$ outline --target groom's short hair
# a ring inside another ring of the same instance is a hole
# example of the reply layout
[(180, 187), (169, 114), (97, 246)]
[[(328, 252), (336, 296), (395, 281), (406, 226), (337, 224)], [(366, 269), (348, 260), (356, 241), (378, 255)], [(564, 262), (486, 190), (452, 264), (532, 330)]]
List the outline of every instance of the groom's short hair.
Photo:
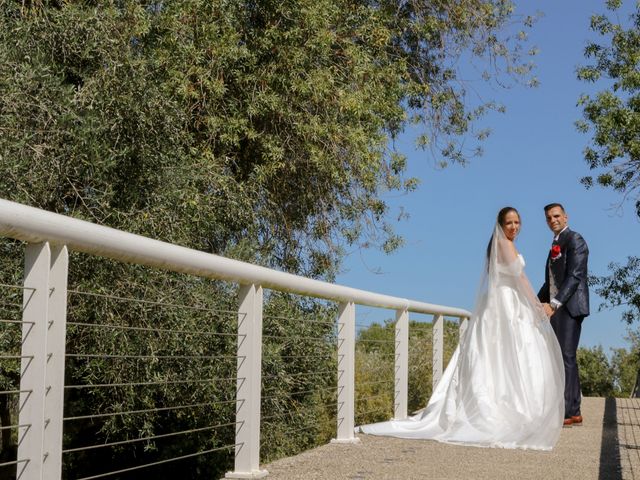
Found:
[(566, 213), (564, 208), (562, 204), (558, 203), (551, 203), (547, 205), (544, 208), (545, 213), (549, 211), (549, 210), (553, 208), (558, 207), (562, 210), (563, 213)]

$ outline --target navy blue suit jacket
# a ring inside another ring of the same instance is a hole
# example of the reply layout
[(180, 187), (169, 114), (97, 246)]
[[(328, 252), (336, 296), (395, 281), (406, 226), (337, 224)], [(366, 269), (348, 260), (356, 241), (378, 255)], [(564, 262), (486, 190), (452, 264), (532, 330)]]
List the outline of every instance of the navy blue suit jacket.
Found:
[(537, 295), (542, 303), (550, 303), (549, 280), (550, 269), (558, 292), (555, 297), (567, 310), (572, 317), (584, 317), (590, 314), (589, 306), (588, 273), (587, 267), (589, 250), (585, 241), (580, 234), (567, 228), (560, 235), (554, 243), (560, 246), (560, 254), (557, 259), (552, 259), (550, 250), (545, 267), (545, 282)]

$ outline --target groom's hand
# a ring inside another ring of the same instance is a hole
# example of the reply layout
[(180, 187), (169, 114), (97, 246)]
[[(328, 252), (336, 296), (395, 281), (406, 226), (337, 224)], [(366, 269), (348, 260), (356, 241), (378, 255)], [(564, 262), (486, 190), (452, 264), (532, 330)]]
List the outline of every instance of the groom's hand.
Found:
[(555, 312), (555, 310), (551, 307), (549, 303), (543, 303), (543, 307), (546, 315), (550, 318)]

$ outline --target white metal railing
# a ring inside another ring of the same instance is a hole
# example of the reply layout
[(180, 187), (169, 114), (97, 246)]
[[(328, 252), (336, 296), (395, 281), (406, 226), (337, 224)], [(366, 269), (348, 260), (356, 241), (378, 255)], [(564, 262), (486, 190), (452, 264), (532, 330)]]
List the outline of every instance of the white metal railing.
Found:
[[(19, 386), (19, 379), (9, 373), (17, 371), (23, 359), (20, 344), (21, 331), (24, 325), (30, 325), (22, 320), (22, 298), (33, 293), (33, 289), (26, 289), (21, 286), (6, 284), (0, 284), (0, 340), (2, 347), (0, 354), (0, 359), (2, 370), (0, 393), (3, 409), (17, 408), (19, 397), (22, 393)], [(21, 429), (30, 427), (30, 425), (21, 425), (16, 418), (9, 416), (4, 416), (0, 433), (2, 437), (2, 447), (0, 451), (3, 455), (0, 461), (0, 467), (4, 472), (8, 469), (16, 470), (22, 467), (25, 460), (19, 461), (11, 450), (11, 438)]]
[[(73, 478), (80, 480), (107, 478), (144, 471), (144, 478), (153, 476), (153, 470), (170, 463), (196, 462), (199, 457), (223, 451), (227, 454), (235, 449), (236, 443), (212, 440), (235, 431), (234, 413), (237, 358), (235, 354), (237, 312), (218, 308), (203, 304), (195, 305), (92, 292), (70, 288), (68, 300), (68, 337), (65, 356), (76, 368), (67, 370), (66, 392), (75, 399), (65, 404), (64, 424), (66, 431), (81, 432), (76, 436), (68, 435), (63, 446), (63, 465), (76, 465)], [(172, 450), (171, 454), (162, 453), (174, 444), (188, 441), (190, 445), (199, 442), (195, 451)], [(119, 460), (107, 463), (99, 460), (106, 451)], [(77, 402), (80, 397), (100, 399), (87, 405), (85, 401)], [(151, 445), (156, 450), (147, 456), (142, 452)], [(96, 361), (108, 368), (86, 367)], [(206, 348), (212, 343), (218, 344), (217, 350)], [(182, 340), (191, 337), (188, 349)], [(214, 417), (206, 413), (214, 409), (218, 412)], [(150, 398), (157, 399), (161, 404), (149, 403)], [(138, 428), (138, 434), (125, 434)], [(128, 425), (122, 434), (120, 425)], [(139, 453), (144, 456), (132, 463)], [(98, 435), (86, 435), (87, 430)]]
[(356, 304), (392, 309), (396, 312), (394, 418), (406, 418), (407, 412), (408, 347), (409, 312), (434, 315), (434, 386), (442, 375), (443, 316), (459, 318), (462, 332), (470, 315), (467, 310), (399, 298), (319, 281), (197, 251), (0, 199), (0, 236), (26, 241), (23, 309), (19, 423), (20, 429), (17, 460), (19, 478), (26, 480), (61, 478), (64, 374), (68, 258), (69, 249), (111, 259), (209, 278), (239, 283), (236, 407), (236, 446), (234, 471), (227, 474), (227, 478), (260, 478), (268, 473), (259, 469), (263, 289), (269, 289), (339, 302), (337, 333), (338, 340), (337, 431), (335, 442), (352, 443), (359, 441), (354, 434), (355, 312)]

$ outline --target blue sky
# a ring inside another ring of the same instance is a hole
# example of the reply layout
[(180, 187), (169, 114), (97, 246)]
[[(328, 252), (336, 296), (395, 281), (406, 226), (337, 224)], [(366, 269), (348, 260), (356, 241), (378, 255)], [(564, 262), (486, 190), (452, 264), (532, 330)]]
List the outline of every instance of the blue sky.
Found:
[[(415, 132), (406, 131), (395, 146), (409, 157), (409, 175), (420, 177), (421, 185), (417, 191), (405, 196), (389, 197), (393, 217), (402, 206), (411, 217), (395, 225), (407, 242), (401, 250), (389, 255), (370, 250), (356, 250), (348, 256), (338, 283), (373, 291), (434, 303), (472, 309), (484, 253), (498, 210), (507, 204), (515, 207), (521, 212), (523, 227), (516, 245), (527, 261), (526, 271), (536, 292), (543, 280), (545, 260), (552, 237), (544, 220), (543, 205), (555, 201), (563, 203), (568, 213), (570, 227), (583, 235), (590, 247), (590, 273), (606, 275), (609, 262), (625, 263), (627, 255), (639, 255), (640, 224), (630, 202), (615, 208), (622, 198), (617, 193), (599, 188), (585, 189), (578, 180), (589, 173), (581, 153), (591, 138), (575, 129), (574, 122), (581, 118), (581, 111), (576, 105), (579, 95), (594, 88), (576, 80), (575, 68), (584, 63), (583, 51), (588, 39), (596, 38), (589, 28), (590, 15), (605, 12), (604, 0), (545, 0), (532, 2), (518, 1), (518, 13), (531, 14), (538, 10), (544, 14), (530, 31), (530, 41), (541, 50), (535, 59), (540, 86), (532, 89), (518, 86), (505, 90), (494, 90), (491, 95), (507, 107), (506, 114), (490, 114), (479, 125), (491, 127), (492, 134), (484, 144), (484, 154), (465, 167), (457, 166), (437, 170), (429, 153), (417, 150), (412, 146)], [(592, 292), (592, 314), (583, 324), (581, 346), (603, 345), (604, 349), (627, 346), (625, 338), (627, 327), (620, 319), (620, 310), (597, 310), (601, 300)], [(367, 317), (369, 321), (388, 317), (382, 311)], [(487, 92), (487, 88), (477, 84), (479, 91)], [(627, 8), (632, 8), (634, 3), (627, 1)]]

